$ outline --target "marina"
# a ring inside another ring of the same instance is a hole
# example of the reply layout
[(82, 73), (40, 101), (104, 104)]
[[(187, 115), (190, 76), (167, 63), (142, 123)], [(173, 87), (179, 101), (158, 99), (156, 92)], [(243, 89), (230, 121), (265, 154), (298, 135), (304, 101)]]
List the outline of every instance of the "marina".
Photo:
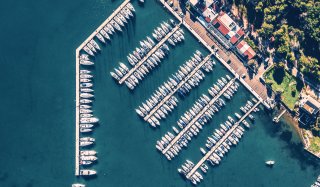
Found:
[(167, 95), (165, 95), (163, 99), (160, 99), (162, 100), (155, 105), (157, 106), (153, 106), (152, 110), (150, 110), (150, 112), (143, 117), (144, 120), (149, 122), (151, 125), (155, 127), (155, 125), (152, 125), (152, 121), (150, 121), (150, 119), (162, 106), (163, 105), (179, 90), (182, 86), (186, 84), (189, 79), (193, 77), (196, 72), (210, 59), (211, 55), (210, 54), (204, 58), (190, 73), (187, 73), (186, 77), (181, 80), (181, 82), (174, 87)]
[[(182, 129), (177, 124), (189, 111), (199, 99), (205, 99), (204, 94), (211, 98), (207, 90), (222, 77), (228, 75), (233, 79), (233, 74), (212, 55), (211, 59), (216, 62), (213, 72), (207, 73), (202, 69), (206, 77), (184, 97), (178, 90), (174, 96), (180, 101), (175, 109), (161, 121), (161, 127), (154, 129), (134, 112), (136, 108), (144, 102), (175, 73), (188, 61), (195, 51), (199, 50), (205, 57), (210, 53), (194, 35), (181, 23), (180, 27), (184, 32), (185, 41), (173, 46), (167, 42), (170, 50), (159, 66), (154, 68), (132, 92), (124, 84), (120, 85), (109, 74), (122, 62), (130, 69), (134, 67), (127, 63), (127, 57), (148, 35), (155, 41), (150, 34), (164, 21), (169, 23), (170, 18), (178, 24), (178, 20), (157, 1), (145, 1), (144, 5), (136, 1), (130, 1), (136, 10), (126, 23), (122, 21), (125, 26), (120, 26), (122, 32), (114, 28), (115, 32), (110, 33), (111, 28), (100, 30), (101, 37), (97, 34), (83, 46), (93, 46), (97, 52), (92, 56), (83, 50), (78, 51), (80, 56), (86, 54), (89, 60), (79, 57), (79, 67), (76, 71), (76, 48), (108, 18), (125, 1), (80, 1), (35, 1), (31, 3), (27, 1), (3, 1), (1, 16), (5, 24), (1, 30), (2, 72), (3, 82), (1, 115), (3, 128), (0, 133), (3, 140), (2, 146), (0, 180), (1, 186), (72, 186), (76, 187), (107, 186), (136, 186), (145, 187), (150, 186), (159, 187), (168, 186), (183, 187), (193, 185), (176, 171), (188, 159), (195, 164), (204, 156), (200, 147), (207, 151), (206, 143), (208, 136), (212, 136), (212, 131), (226, 121), (228, 114), (236, 120), (235, 112), (245, 115), (238, 109), (253, 97), (237, 78), (234, 80), (240, 84), (237, 92), (229, 101), (223, 94), (219, 97), (227, 103), (201, 129), (197, 126), (200, 132), (190, 126), (199, 135), (194, 135), (188, 146), (181, 149), (179, 155), (170, 161), (159, 151), (155, 148), (156, 142), (169, 131), (175, 135), (172, 126), (176, 127), (179, 133)], [(309, 186), (315, 182), (320, 172), (319, 164), (311, 162), (312, 158), (299, 149), (300, 142), (294, 130), (286, 122), (286, 118), (281, 118), (278, 125), (274, 125), (268, 111), (259, 104), (261, 112), (253, 113), (255, 120), (253, 125), (248, 116), (245, 120), (250, 124), (250, 131), (243, 125), (246, 131), (237, 145), (233, 147), (219, 164), (210, 168), (210, 160), (202, 167), (208, 171), (203, 176), (201, 166), (197, 170), (204, 178), (197, 186), (290, 186), (294, 187)], [(78, 140), (75, 139), (76, 112), (79, 113), (78, 120), (88, 118), (98, 118), (98, 123), (79, 123)], [(79, 144), (79, 176), (75, 176), (76, 140)], [(212, 47), (205, 37), (205, 32), (200, 33), (197, 27), (185, 17), (185, 21)], [(233, 61), (229, 64), (239, 76), (243, 69)], [(260, 91), (246, 77), (245, 81), (260, 95)], [(276, 161), (272, 168), (266, 165), (265, 161)], [(227, 63), (226, 57), (217, 52)], [(95, 48), (93, 39), (100, 49)], [(18, 33), (24, 27), (24, 34)], [(102, 34), (106, 32), (111, 40)], [(78, 104), (76, 109), (76, 98), (78, 94)], [(78, 71), (78, 84), (75, 76)], [(90, 176), (81, 176), (85, 174), (95, 174)]]
[(166, 155), (169, 150), (175, 145), (177, 145), (177, 142), (182, 140), (181, 139), (192, 126), (197, 122), (199, 118), (203, 116), (211, 107), (224, 92), (234, 83), (235, 79), (232, 79), (229, 83), (222, 88), (219, 93), (212, 98), (209, 102), (187, 125), (176, 135), (166, 147), (162, 150), (162, 154)]
[(161, 47), (171, 36), (172, 35), (180, 28), (181, 23), (178, 23), (177, 26), (176, 26), (167, 34), (166, 35), (159, 43), (150, 50), (146, 56), (142, 59), (126, 74), (119, 80), (119, 84), (123, 84), (140, 66), (145, 63), (145, 61)]
[(259, 99), (266, 108), (270, 108), (269, 104), (255, 91), (257, 90), (253, 90), (249, 84), (242, 78), (240, 76), (224, 59), (217, 54), (217, 50), (216, 52), (212, 47), (214, 46), (209, 45), (196, 31), (196, 30), (192, 28), (192, 26), (184, 19), (186, 18), (181, 18), (176, 11), (175, 12), (171, 6), (163, 0), (159, 0), (160, 3), (177, 19), (182, 22), (182, 23), (198, 40), (198, 41), (202, 43), (204, 47), (206, 47), (222, 64), (236, 77), (237, 77), (242, 84), (258, 99)]
[(186, 178), (190, 180), (192, 180), (192, 178), (194, 175), (204, 162), (206, 162), (209, 158), (219, 147), (234, 131), (241, 123), (252, 111), (256, 109), (256, 108), (261, 102), (262, 101), (259, 101), (253, 105), (248, 112), (244, 115), (234, 124), (230, 130), (226, 132), (222, 138), (212, 147), (210, 151), (208, 151), (205, 155), (198, 163), (194, 165), (190, 171), (186, 174)]
[[(84, 166), (92, 165), (97, 159), (95, 150), (84, 150), (80, 151), (80, 147), (90, 147), (94, 145), (95, 139), (88, 137), (80, 137), (81, 134), (92, 133), (95, 124), (100, 120), (92, 115), (91, 105), (94, 97), (93, 92), (93, 83), (91, 83), (93, 76), (91, 71), (83, 67), (94, 65), (89, 56), (95, 56), (96, 51), (101, 49), (98, 44), (94, 39), (96, 37), (102, 43), (106, 43), (105, 39), (111, 40), (107, 33), (112, 34), (115, 30), (122, 31), (119, 25), (124, 26), (124, 23), (127, 23), (126, 19), (130, 20), (130, 17), (134, 15), (130, 12), (135, 10), (129, 0), (126, 0), (80, 45), (76, 50), (76, 110), (75, 131), (76, 129), (75, 138), (75, 176), (88, 176), (97, 175), (96, 171), (92, 169), (82, 168)], [(86, 54), (80, 52), (82, 52), (88, 53)]]

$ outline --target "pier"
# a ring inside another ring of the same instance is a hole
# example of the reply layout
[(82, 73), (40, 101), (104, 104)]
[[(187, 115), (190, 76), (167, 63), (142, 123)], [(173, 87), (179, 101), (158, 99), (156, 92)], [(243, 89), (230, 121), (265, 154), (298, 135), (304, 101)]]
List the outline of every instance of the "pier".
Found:
[(208, 151), (204, 157), (198, 162), (186, 176), (187, 179), (189, 179), (198, 169), (212, 154), (230, 135), (240, 124), (261, 102), (260, 99), (246, 114), (242, 116), (240, 120), (234, 124), (230, 130), (216, 143), (214, 147), (212, 147), (210, 151)]
[(80, 175), (80, 113), (79, 109), (80, 103), (80, 61), (79, 56), (80, 58), (80, 52), (85, 45), (96, 36), (97, 33), (108, 23), (109, 23), (114, 16), (119, 13), (119, 11), (127, 5), (130, 1), (131, 0), (125, 0), (101, 25), (76, 49), (76, 109), (75, 128), (76, 132), (75, 133), (75, 175), (78, 176)]
[(147, 121), (162, 105), (174, 94), (179, 90), (181, 86), (185, 84), (199, 69), (210, 59), (211, 55), (210, 53), (209, 55), (205, 57), (203, 61), (188, 74), (185, 79), (180, 82), (175, 89), (171, 92), (159, 103), (151, 110), (149, 114), (144, 117), (144, 120)]
[(79, 146), (80, 136), (79, 138), (80, 130), (79, 124), (80, 120), (79, 118), (80, 114), (79, 108), (80, 102), (80, 87), (80, 75), (79, 50), (76, 50), (76, 119), (75, 124), (76, 124), (75, 143), (75, 175), (77, 176), (79, 175), (80, 165), (80, 153)]
[(178, 30), (181, 24), (181, 21), (176, 27), (171, 30), (158, 44), (152, 48), (144, 58), (137, 64), (124, 76), (119, 80), (119, 84), (121, 84), (137, 70), (151, 55), (158, 50), (159, 47), (163, 45), (163, 43), (167, 41), (168, 38)]
[(80, 45), (77, 49), (79, 51), (91, 40), (94, 38), (97, 33), (99, 33), (100, 30), (104, 28), (103, 27), (111, 21), (111, 19), (113, 19), (121, 10), (123, 8), (130, 2), (130, 0), (126, 0), (115, 10), (114, 10), (112, 14), (97, 28), (85, 41), (81, 44)]
[(209, 45), (187, 22), (185, 18), (180, 17), (177, 12), (173, 10), (173, 8), (169, 6), (169, 4), (164, 1), (166, 0), (159, 0), (167, 10), (179, 20), (198, 40), (200, 42), (223, 64), (245, 87), (245, 88), (253, 94), (258, 100), (262, 102), (265, 107), (270, 108), (270, 107), (258, 93), (256, 92), (257, 90), (252, 89), (252, 87), (242, 78), (240, 78), (240, 75), (216, 52), (212, 49), (212, 45)]
[(273, 118), (273, 120), (276, 124), (277, 123), (281, 120), (280, 119), (282, 116), (286, 111), (286, 109), (284, 109), (279, 115)]
[(223, 87), (223, 88), (206, 106), (194, 117), (183, 130), (179, 132), (179, 134), (174, 137), (174, 138), (170, 143), (162, 152), (164, 154), (179, 140), (198, 119), (200, 117), (208, 110), (221, 95), (234, 83), (235, 79), (234, 77), (226, 86)]

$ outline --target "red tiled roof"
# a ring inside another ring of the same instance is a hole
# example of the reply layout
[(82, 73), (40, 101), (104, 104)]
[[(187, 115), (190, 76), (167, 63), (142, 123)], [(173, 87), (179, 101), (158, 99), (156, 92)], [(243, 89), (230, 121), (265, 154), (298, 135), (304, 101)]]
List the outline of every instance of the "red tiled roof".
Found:
[(212, 21), (213, 26), (214, 25), (218, 22), (217, 19), (216, 19)]
[(235, 34), (230, 40), (231, 43), (234, 44), (238, 41), (238, 39)]
[(223, 25), (220, 21), (219, 19), (218, 21), (220, 25), (218, 29), (223, 35), (227, 35), (229, 32), (228, 28)]
[(240, 37), (244, 35), (244, 31), (241, 29), (240, 28), (237, 32), (237, 33)]
[(254, 51), (250, 46), (244, 53), (243, 55), (246, 56), (248, 56), (248, 60), (252, 59), (256, 54)]
[(243, 40), (240, 42), (239, 43), (236, 47), (239, 49), (240, 49), (244, 46), (245, 42)]

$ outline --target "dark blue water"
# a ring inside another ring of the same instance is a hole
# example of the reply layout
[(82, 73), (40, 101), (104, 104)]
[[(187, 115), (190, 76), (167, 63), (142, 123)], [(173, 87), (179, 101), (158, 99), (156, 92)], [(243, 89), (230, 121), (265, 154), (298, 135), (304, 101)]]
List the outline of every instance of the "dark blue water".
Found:
[[(0, 12), (1, 29), (0, 34), (1, 93), (2, 103), (0, 110), (1, 124), (0, 187), (19, 187), (68, 186), (77, 181), (83, 182), (90, 186), (147, 186), (191, 186), (177, 172), (177, 168), (187, 159), (197, 162), (202, 157), (198, 147), (204, 147), (206, 137), (221, 122), (225, 121), (227, 115), (239, 111), (239, 107), (252, 96), (242, 87), (232, 100), (204, 129), (179, 156), (170, 162), (155, 149), (155, 142), (176, 123), (177, 119), (185, 112), (202, 93), (207, 93), (207, 89), (220, 77), (229, 73), (219, 62), (214, 71), (206, 77), (199, 87), (193, 89), (190, 95), (183, 99), (179, 98), (179, 105), (169, 117), (161, 123), (161, 127), (155, 130), (137, 116), (134, 109), (150, 96), (157, 87), (178, 69), (179, 65), (189, 58), (197, 48), (205, 54), (209, 53), (186, 31), (185, 42), (170, 50), (168, 58), (154, 71), (132, 93), (124, 86), (118, 86), (109, 75), (110, 70), (116, 66), (119, 61), (125, 61), (126, 55), (136, 47), (139, 41), (149, 35), (160, 22), (171, 17), (159, 4), (152, 0), (148, 0), (143, 8), (134, 3), (137, 10), (135, 19), (130, 22), (124, 32), (113, 37), (112, 42), (108, 44), (96, 58), (95, 74), (95, 94), (94, 113), (99, 118), (101, 123), (92, 136), (96, 138), (96, 145), (94, 149), (98, 150), (99, 162), (92, 167), (99, 172), (97, 177), (87, 181), (74, 177), (75, 70), (75, 48), (101, 24), (122, 1), (88, 1), (84, 0), (74, 1), (34, 1), (19, 1), (5, 1), (1, 3)], [(274, 126), (267, 112), (263, 110), (256, 114), (257, 121), (250, 130), (246, 132), (239, 145), (231, 149), (220, 166), (210, 168), (200, 186), (309, 186), (320, 172), (318, 166), (309, 156), (305, 155), (293, 130), (283, 122), (280, 126)], [(265, 167), (264, 162), (268, 159), (276, 159), (276, 165), (272, 169)]]

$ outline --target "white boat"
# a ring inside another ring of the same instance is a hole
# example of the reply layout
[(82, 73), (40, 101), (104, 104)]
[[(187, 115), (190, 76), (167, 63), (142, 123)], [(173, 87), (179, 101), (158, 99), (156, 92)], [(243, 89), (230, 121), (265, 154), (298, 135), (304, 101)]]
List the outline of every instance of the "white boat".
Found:
[(91, 145), (95, 142), (84, 141), (80, 141), (80, 146), (82, 147)]
[(96, 36), (101, 42), (105, 43), (105, 41), (103, 37), (100, 33), (97, 33)]
[(80, 64), (83, 65), (94, 65), (94, 63), (88, 60), (80, 60)]
[(80, 165), (90, 165), (94, 162), (91, 161), (88, 161), (82, 160), (78, 163), (80, 163)]
[(85, 46), (84, 45), (83, 49), (85, 52), (92, 56), (94, 56), (94, 54), (89, 47)]
[(85, 187), (85, 185), (84, 184), (76, 183), (71, 185), (73, 186), (71, 187)]
[(92, 107), (93, 106), (87, 105), (82, 104), (81, 106), (80, 104), (80, 108), (88, 109)]
[(83, 133), (92, 132), (92, 129), (84, 128), (80, 128), (80, 132)]
[(92, 78), (93, 76), (94, 75), (86, 74), (80, 74), (80, 78)]
[(92, 41), (91, 39), (89, 43), (96, 49), (101, 50), (98, 44), (92, 39)]
[(132, 11), (136, 12), (135, 11), (135, 10), (132, 4), (130, 3), (129, 3), (125, 6), (127, 7)]
[(123, 31), (122, 30), (116, 21), (112, 20), (111, 19), (110, 24), (119, 31)]
[(81, 93), (80, 96), (82, 98), (90, 98), (94, 97), (94, 95), (89, 93)]
[(132, 17), (134, 16), (129, 8), (125, 7), (122, 9), (125, 10), (128, 15)]
[(103, 29), (107, 34), (110, 40), (110, 38), (108, 34), (112, 35), (113, 33), (111, 29), (106, 25), (103, 27)]
[(106, 26), (108, 27), (110, 31), (115, 32), (114, 28), (113, 27), (109, 22)]
[(92, 72), (89, 70), (80, 70), (80, 74), (88, 74)]
[(83, 88), (89, 88), (93, 86), (93, 84), (91, 83), (80, 83), (80, 87)]
[(91, 128), (95, 126), (91, 124), (80, 124), (80, 128)]
[(87, 137), (84, 137), (80, 138), (80, 141), (89, 141), (94, 142), (95, 140), (95, 138)]
[(90, 60), (88, 55), (86, 54), (82, 54), (78, 57), (82, 60)]
[(80, 79), (80, 82), (83, 83), (87, 83), (93, 81), (90, 79)]
[(115, 79), (119, 81), (120, 79), (120, 78), (116, 73), (112, 72), (110, 72), (110, 75)]
[(92, 100), (86, 99), (80, 99), (80, 103), (83, 104), (85, 104), (92, 103)]
[(81, 92), (85, 92), (89, 93), (90, 92), (94, 92), (94, 90), (89, 88), (81, 88), (80, 90)]
[(121, 20), (118, 16), (116, 16), (112, 19), (115, 20), (119, 25), (124, 26), (123, 22)]
[(118, 13), (117, 16), (118, 17), (120, 18), (122, 22), (127, 23), (127, 21), (125, 17), (120, 13)]
[(123, 9), (120, 11), (123, 16), (127, 19), (129, 20), (130, 18), (129, 14)]
[(102, 35), (104, 37), (109, 40), (110, 40), (110, 36), (108, 35), (104, 29), (103, 28), (100, 32)]
[(80, 151), (80, 155), (86, 156), (90, 156), (98, 154), (97, 153), (97, 152), (93, 150), (83, 150), (85, 151)]
[(275, 161), (271, 160), (269, 160), (264, 163), (269, 166), (273, 166), (275, 163)]
[(90, 170), (82, 169), (80, 171), (80, 175), (85, 176), (95, 175), (98, 173), (94, 170)]
[(97, 52), (95, 47), (89, 42), (89, 43), (86, 44), (86, 45), (91, 51), (96, 52)]
[(80, 123), (96, 123), (100, 120), (99, 119), (94, 117), (92, 118), (80, 118)]

